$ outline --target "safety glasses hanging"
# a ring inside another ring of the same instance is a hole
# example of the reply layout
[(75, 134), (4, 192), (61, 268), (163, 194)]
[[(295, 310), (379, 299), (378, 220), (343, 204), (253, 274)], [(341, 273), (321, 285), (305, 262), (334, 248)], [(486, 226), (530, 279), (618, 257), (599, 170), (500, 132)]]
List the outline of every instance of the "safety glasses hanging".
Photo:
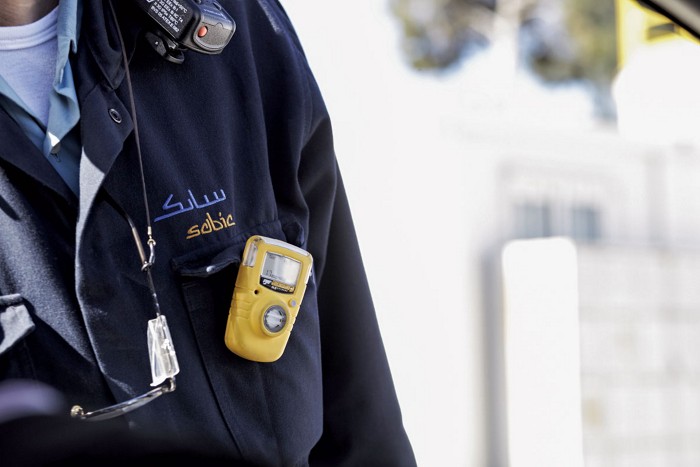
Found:
[(144, 394), (123, 402), (104, 408), (89, 412), (85, 412), (81, 406), (75, 405), (71, 410), (71, 416), (81, 419), (97, 421), (113, 418), (132, 411), (144, 405), (163, 394), (175, 391), (175, 375), (179, 373), (179, 365), (165, 315), (161, 313), (160, 307), (151, 272), (151, 268), (155, 259), (155, 242), (150, 234), (148, 242), (150, 249), (150, 256), (147, 258), (136, 227), (133, 221), (129, 216), (104, 190), (100, 195), (121, 215), (126, 219), (129, 224), (141, 261), (141, 270), (145, 273), (157, 317), (148, 321), (147, 342), (151, 372), (153, 389)]

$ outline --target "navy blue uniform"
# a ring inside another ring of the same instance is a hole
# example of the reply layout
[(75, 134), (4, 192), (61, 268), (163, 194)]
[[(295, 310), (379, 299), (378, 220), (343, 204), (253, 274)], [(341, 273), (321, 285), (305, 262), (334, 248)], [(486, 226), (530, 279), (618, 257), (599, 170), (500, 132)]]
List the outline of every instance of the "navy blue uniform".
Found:
[[(265, 465), (415, 465), (415, 460), (405, 433), (332, 144), (331, 123), (295, 33), (280, 5), (272, 0), (221, 1), (237, 22), (237, 31), (222, 54), (210, 56), (189, 51), (180, 66), (162, 59), (143, 40), (145, 20), (129, 1), (115, 2), (129, 60), (157, 258), (152, 271), (162, 310), (168, 320), (181, 369), (176, 390), (125, 416), (133, 427), (158, 427), (179, 436), (207, 436), (237, 458)], [(0, 378), (32, 378), (52, 385), (87, 410), (97, 409), (148, 391), (150, 379), (145, 323), (156, 315), (128, 223), (106, 199), (111, 197), (146, 232), (144, 201), (120, 43), (107, 2), (85, 0), (78, 51), (71, 59), (81, 112), (80, 135), (83, 149), (80, 172), (80, 194), (77, 198), (9, 116), (0, 109)], [(245, 241), (254, 233), (280, 239), (311, 251), (315, 267), (284, 356), (274, 363), (252, 363), (233, 354), (224, 345), (224, 334), (232, 292)]]

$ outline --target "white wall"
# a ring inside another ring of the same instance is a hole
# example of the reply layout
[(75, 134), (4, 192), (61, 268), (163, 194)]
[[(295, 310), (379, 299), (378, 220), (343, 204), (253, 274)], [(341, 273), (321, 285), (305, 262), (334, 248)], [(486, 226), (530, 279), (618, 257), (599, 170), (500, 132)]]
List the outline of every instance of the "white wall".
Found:
[(342, 3), (316, 0), (289, 0), (282, 2), (296, 26), (332, 116), (338, 157), (348, 192), (379, 319), (404, 416), (405, 424), (420, 465), (462, 466), (483, 465), (484, 449), (480, 317), (475, 301), (476, 281), (476, 259), (470, 247), (473, 230), (467, 225), (472, 185), (464, 173), (478, 174), (482, 169), (469, 170), (470, 163), (453, 137), (445, 137), (442, 122), (454, 108), (446, 91), (436, 83), (411, 74), (402, 63), (398, 48), (398, 27), (387, 14), (388, 2), (369, 0)]
[(697, 251), (625, 247), (580, 247), (579, 252), (579, 281), (581, 328), (582, 408), (586, 465), (591, 467), (640, 466), (695, 466), (700, 462), (700, 398), (700, 379), (700, 292), (696, 284), (700, 269), (700, 256)]

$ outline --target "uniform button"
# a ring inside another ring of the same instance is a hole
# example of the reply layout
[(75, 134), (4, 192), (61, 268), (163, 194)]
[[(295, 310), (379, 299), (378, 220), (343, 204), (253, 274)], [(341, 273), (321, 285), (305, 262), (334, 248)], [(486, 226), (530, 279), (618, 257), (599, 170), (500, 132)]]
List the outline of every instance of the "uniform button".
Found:
[(122, 122), (122, 117), (120, 113), (115, 109), (111, 107), (108, 112), (113, 121), (118, 124)]

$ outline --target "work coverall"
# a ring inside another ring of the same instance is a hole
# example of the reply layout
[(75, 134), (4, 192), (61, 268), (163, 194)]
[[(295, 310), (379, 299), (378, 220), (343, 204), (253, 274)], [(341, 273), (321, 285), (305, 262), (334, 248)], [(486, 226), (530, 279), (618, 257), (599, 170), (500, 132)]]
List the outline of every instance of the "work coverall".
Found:
[[(114, 1), (129, 65), (156, 256), (152, 272), (162, 311), (167, 318), (180, 367), (176, 390), (122, 417), (135, 429), (155, 427), (185, 438), (192, 435), (209, 437), (233, 456), (265, 465), (413, 465), (415, 461), (404, 428), (334, 151), (329, 117), (295, 32), (281, 6), (273, 0), (221, 0), (221, 4), (236, 21), (237, 31), (221, 54), (208, 55), (186, 50), (182, 65), (163, 60), (143, 38), (155, 25), (131, 1)], [(75, 195), (6, 111), (0, 110), (0, 379), (21, 378), (40, 380), (60, 390), (70, 402), (91, 410), (128, 399), (151, 389), (146, 335), (147, 321), (156, 314), (129, 225), (119, 210), (124, 209), (146, 242), (146, 214), (124, 63), (114, 18), (106, 1), (84, 0), (78, 49), (71, 62), (80, 111), (80, 196)], [(283, 357), (272, 363), (250, 362), (230, 352), (223, 341), (234, 284), (246, 239), (256, 234), (283, 240), (309, 251), (315, 261), (303, 302)]]

